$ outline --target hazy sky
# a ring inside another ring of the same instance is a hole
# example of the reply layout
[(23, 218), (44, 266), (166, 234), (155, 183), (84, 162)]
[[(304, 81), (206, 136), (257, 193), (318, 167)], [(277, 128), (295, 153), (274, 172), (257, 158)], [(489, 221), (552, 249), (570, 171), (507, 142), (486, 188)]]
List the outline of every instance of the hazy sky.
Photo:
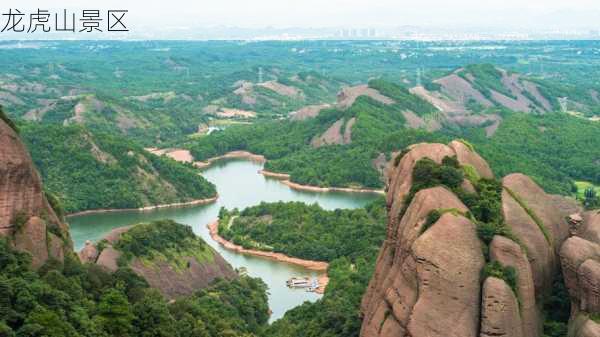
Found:
[(416, 25), (423, 26), (476, 26), (513, 27), (518, 26), (555, 27), (561, 29), (579, 26), (591, 27), (600, 26), (600, 0), (499, 0), (495, 1), (477, 0), (283, 0), (90, 0), (1, 0), (0, 10), (3, 14), (9, 8), (32, 9), (30, 8), (66, 9), (128, 9), (130, 13), (127, 21), (137, 26), (150, 25), (161, 27), (190, 27), (222, 25), (246, 27), (259, 27), (272, 26), (276, 27), (391, 26)]

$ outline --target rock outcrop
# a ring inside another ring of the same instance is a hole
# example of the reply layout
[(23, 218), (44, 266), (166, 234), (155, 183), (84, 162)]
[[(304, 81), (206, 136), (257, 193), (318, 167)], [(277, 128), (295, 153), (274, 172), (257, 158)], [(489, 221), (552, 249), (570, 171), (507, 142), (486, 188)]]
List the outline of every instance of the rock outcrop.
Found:
[[(176, 256), (180, 263), (184, 262), (184, 268), (173, 261), (160, 256), (153, 258), (146, 257), (142, 258), (134, 256), (127, 262), (129, 268), (147, 281), (150, 286), (159, 290), (167, 297), (172, 299), (181, 296), (191, 295), (194, 291), (207, 287), (216, 278), (232, 279), (236, 277), (236, 273), (221, 255), (205, 244), (202, 250), (188, 256)], [(119, 267), (119, 261), (123, 253), (119, 248), (118, 243), (122, 235), (135, 226), (127, 226), (114, 229), (106, 235), (100, 244), (95, 245), (90, 242), (79, 252), (80, 260), (85, 263), (94, 263), (114, 273)], [(197, 254), (205, 256), (205, 260), (198, 260)]]
[[(495, 199), (507, 229), (484, 242), (472, 213), (453, 191), (442, 186), (413, 191), (413, 171), (418, 161), (426, 157), (439, 164), (447, 157), (455, 157), (467, 177), (461, 186), (466, 193), (477, 193), (475, 186), (480, 178), (495, 179), (489, 165), (467, 143), (455, 141), (448, 144), (417, 144), (408, 148), (390, 165), (387, 196), (388, 218), (388, 233), (378, 257), (375, 271), (361, 304), (363, 320), (360, 336), (420, 337), (477, 336), (536, 337), (542, 335), (541, 299), (551, 291), (553, 276), (560, 271), (558, 249), (569, 234), (566, 213), (579, 207), (562, 197), (548, 195), (528, 177), (518, 174), (508, 176), (502, 180), (502, 194)], [(593, 278), (597, 271), (595, 263), (589, 263), (575, 270), (573, 277), (583, 278), (580, 294), (586, 294), (586, 306), (595, 306)], [(485, 266), (489, 268), (502, 268), (488, 274), (481, 273)], [(589, 256), (590, 249), (578, 255)], [(430, 217), (435, 209), (439, 217)], [(502, 273), (514, 272), (513, 278)], [(595, 231), (586, 229), (586, 233)]]
[(537, 335), (528, 330), (528, 335), (524, 334), (518, 301), (514, 293), (504, 280), (494, 277), (489, 277), (484, 281), (483, 288), (482, 302), (481, 323), (481, 328), (480, 337), (510, 336), (514, 337), (531, 336)]
[(574, 236), (566, 240), (560, 251), (560, 258), (562, 265), (564, 278), (571, 300), (571, 325), (569, 336), (582, 337), (600, 336), (600, 322), (592, 320), (590, 314), (600, 318), (600, 236), (600, 210), (586, 212), (583, 216), (584, 222), (578, 229)]
[(56, 214), (46, 198), (40, 177), (27, 150), (21, 141), (16, 131), (0, 119), (0, 237), (7, 237), (14, 247), (19, 250), (30, 253), (32, 257), (32, 267), (39, 268), (50, 258), (62, 261), (65, 255), (72, 253), (72, 243), (69, 236), (68, 227)]

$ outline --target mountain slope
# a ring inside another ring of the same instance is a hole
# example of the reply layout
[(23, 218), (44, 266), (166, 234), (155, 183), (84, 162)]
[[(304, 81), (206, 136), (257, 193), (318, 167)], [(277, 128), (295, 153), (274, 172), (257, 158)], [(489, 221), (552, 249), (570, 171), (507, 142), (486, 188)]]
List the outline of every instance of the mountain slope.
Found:
[(197, 171), (167, 158), (154, 156), (146, 152), (140, 147), (129, 141), (114, 136), (98, 133), (93, 133), (81, 126), (44, 125), (35, 123), (26, 123), (21, 126), (23, 139), (30, 149), (34, 160), (46, 183), (46, 187), (62, 199), (67, 212), (112, 208), (137, 208), (154, 205), (187, 202), (195, 200), (213, 198), (216, 194), (214, 186), (199, 176)]

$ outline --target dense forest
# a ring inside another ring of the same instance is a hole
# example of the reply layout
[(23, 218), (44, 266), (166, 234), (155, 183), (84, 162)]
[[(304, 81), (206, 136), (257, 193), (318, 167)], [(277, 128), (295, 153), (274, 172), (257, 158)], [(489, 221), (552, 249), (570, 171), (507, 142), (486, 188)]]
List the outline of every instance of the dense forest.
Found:
[(129, 269), (121, 268), (113, 274), (94, 264), (82, 265), (74, 254), (66, 256), (64, 264), (51, 260), (38, 271), (30, 270), (30, 254), (15, 252), (5, 239), (0, 239), (0, 311), (2, 315), (0, 322), (0, 335), (10, 337), (15, 336), (24, 337), (45, 336), (50, 337), (109, 336), (188, 337), (254, 336), (264, 325), (268, 318), (266, 287), (261, 280), (242, 276), (232, 281), (217, 280), (211, 287), (199, 291), (194, 295), (168, 303), (162, 295), (149, 287), (145, 281)]
[(31, 153), (32, 157), (44, 180), (46, 189), (56, 195), (62, 202), (66, 211), (70, 213), (83, 210), (113, 208), (137, 208), (151, 205), (182, 202), (213, 197), (216, 193), (214, 186), (199, 175), (198, 171), (168, 158), (152, 155), (133, 142), (120, 137), (102, 133), (94, 133), (81, 126), (75, 125), (71, 126), (49, 125), (33, 123), (20, 123), (21, 136)]
[(370, 206), (365, 209), (326, 211), (316, 204), (308, 205), (298, 202), (291, 202), (263, 203), (259, 205), (247, 208), (240, 212), (234, 210), (230, 212), (224, 209), (220, 213), (219, 232), (221, 236), (245, 247), (279, 252), (292, 256), (310, 260), (331, 261), (338, 258), (345, 257), (355, 260), (360, 255), (376, 255), (381, 236), (385, 231), (385, 210), (383, 198)]

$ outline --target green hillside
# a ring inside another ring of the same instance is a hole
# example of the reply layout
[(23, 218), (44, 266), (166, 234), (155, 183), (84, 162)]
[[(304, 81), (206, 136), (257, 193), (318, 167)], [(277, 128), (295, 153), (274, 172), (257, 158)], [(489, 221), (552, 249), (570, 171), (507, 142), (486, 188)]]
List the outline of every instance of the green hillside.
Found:
[(101, 133), (93, 133), (81, 126), (67, 126), (24, 123), (20, 125), (22, 138), (30, 150), (33, 159), (43, 178), (47, 190), (58, 196), (68, 213), (86, 210), (112, 208), (138, 208), (152, 205), (182, 202), (213, 197), (216, 193), (214, 186), (199, 175), (198, 171), (167, 158), (150, 154), (131, 141), (114, 136)]

